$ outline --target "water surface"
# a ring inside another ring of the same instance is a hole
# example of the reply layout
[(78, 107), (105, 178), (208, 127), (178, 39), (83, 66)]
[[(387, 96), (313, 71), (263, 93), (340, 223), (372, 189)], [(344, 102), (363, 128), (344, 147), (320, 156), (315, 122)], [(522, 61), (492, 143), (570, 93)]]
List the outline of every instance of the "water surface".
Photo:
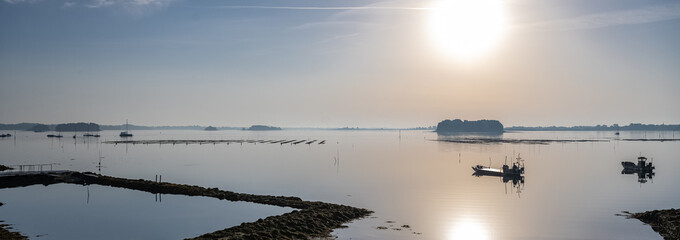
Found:
[[(512, 132), (493, 137), (517, 139), (603, 139), (609, 142), (557, 143), (542, 145), (512, 144), (467, 144), (431, 141), (441, 137), (434, 133), (422, 131), (356, 131), (286, 130), (258, 132), (238, 131), (134, 131), (134, 139), (310, 139), (326, 140), (326, 144), (245, 144), (161, 145), (103, 144), (98, 141), (119, 139), (116, 131), (104, 131), (100, 140), (79, 138), (47, 139), (43, 133), (18, 132), (17, 140), (0, 140), (0, 160), (6, 165), (45, 163), (58, 163), (61, 169), (97, 172), (100, 152), (103, 157), (101, 173), (119, 177), (152, 179), (160, 173), (165, 181), (211, 187), (246, 193), (297, 196), (307, 200), (317, 200), (366, 208), (376, 211), (373, 216), (349, 224), (350, 228), (337, 230), (333, 233), (341, 239), (655, 239), (662, 239), (651, 228), (638, 221), (614, 215), (625, 210), (634, 212), (679, 207), (680, 191), (675, 185), (680, 179), (680, 142), (637, 142), (617, 141), (616, 138), (673, 138), (674, 132), (623, 132), (617, 137), (611, 132)], [(511, 160), (519, 154), (525, 160), (526, 172), (524, 185), (514, 185), (499, 178), (473, 176), (471, 166), (479, 164), (501, 167), (506, 156)], [(636, 175), (622, 175), (620, 161), (633, 161), (640, 153), (652, 159), (657, 167), (654, 178), (645, 183), (639, 183)], [(10, 222), (22, 214), (9, 205), (0, 207), (0, 218)], [(48, 221), (30, 227), (17, 224), (16, 229), (34, 234), (47, 232)], [(0, 190), (0, 202), (9, 202), (9, 197), (24, 198), (10, 190)], [(80, 204), (81, 211), (74, 211), (74, 217), (91, 218), (87, 205)], [(246, 213), (219, 213), (237, 221), (250, 221), (236, 217)], [(44, 187), (25, 190), (31, 194), (43, 194)], [(167, 237), (180, 238), (193, 235), (176, 232)], [(175, 206), (179, 209), (189, 208), (191, 200)], [(193, 218), (193, 222), (214, 222), (209, 219)], [(126, 222), (115, 220), (110, 225), (124, 226)], [(130, 200), (136, 202), (157, 203), (147, 200)], [(47, 204), (37, 200), (30, 204), (41, 205)], [(264, 216), (278, 213), (266, 212)]]

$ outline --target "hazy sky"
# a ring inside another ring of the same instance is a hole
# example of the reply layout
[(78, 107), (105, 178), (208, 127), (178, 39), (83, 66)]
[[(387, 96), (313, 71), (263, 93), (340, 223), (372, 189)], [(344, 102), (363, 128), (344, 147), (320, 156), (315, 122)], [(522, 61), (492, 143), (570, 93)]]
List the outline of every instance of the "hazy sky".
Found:
[[(279, 1), (97, 0), (72, 1), (60, 0), (0, 0), (0, 123), (36, 122), (53, 123), (84, 121), (105, 124), (122, 124), (127, 119), (137, 125), (188, 125), (244, 126), (263, 124), (287, 127), (402, 127), (431, 126), (446, 118), (477, 119), (498, 119), (507, 126), (625, 124), (632, 122), (680, 124), (680, 1), (636, 0), (494, 0), (493, 11), (502, 11), (503, 27), (501, 33), (472, 41), (493, 40), (485, 50), (470, 57), (453, 56), (449, 48), (460, 48), (461, 44), (446, 45), (457, 37), (490, 27), (484, 19), (459, 22), (453, 17), (450, 29), (462, 24), (465, 34), (433, 29), (433, 16), (441, 4), (430, 1)], [(494, 19), (502, 15), (486, 15), (486, 7), (471, 15)], [(437, 43), (435, 39), (442, 34), (451, 37)]]

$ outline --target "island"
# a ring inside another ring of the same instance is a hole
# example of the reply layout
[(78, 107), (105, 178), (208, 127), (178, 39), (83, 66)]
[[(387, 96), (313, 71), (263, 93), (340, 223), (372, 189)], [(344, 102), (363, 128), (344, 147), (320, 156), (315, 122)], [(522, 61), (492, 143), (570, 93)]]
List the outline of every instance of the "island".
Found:
[(209, 126), (204, 129), (206, 131), (217, 131), (218, 129), (212, 126)]
[(74, 132), (78, 131), (85, 132), (97, 131), (101, 131), (99, 125), (95, 123), (87, 123), (82, 122), (78, 123), (72, 123), (60, 124), (56, 125), (55, 130), (59, 132)]
[(503, 133), (503, 125), (497, 120), (482, 120), (472, 121), (456, 119), (454, 120), (448, 120), (448, 119), (438, 123), (437, 127), (435, 132), (440, 133), (446, 133), (469, 132), (480, 132)]
[(43, 124), (36, 124), (36, 125), (26, 130), (29, 131), (38, 132), (42, 132), (51, 131), (51, 130), (50, 126)]
[(279, 130), (283, 130), (279, 127), (277, 127), (262, 125), (252, 125), (252, 126), (243, 130), (254, 131), (262, 131)]

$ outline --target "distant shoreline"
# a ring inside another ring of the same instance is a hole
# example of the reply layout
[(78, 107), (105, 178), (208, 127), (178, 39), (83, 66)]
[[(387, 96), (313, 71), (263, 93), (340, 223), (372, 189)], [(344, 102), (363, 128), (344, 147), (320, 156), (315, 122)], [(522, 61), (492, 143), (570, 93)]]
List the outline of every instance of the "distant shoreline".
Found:
[[(519, 131), (680, 131), (680, 124), (647, 124), (634, 123), (624, 126), (613, 125), (577, 126), (538, 126), (534, 127), (520, 126), (504, 127), (502, 132)], [(316, 130), (339, 131), (415, 131), (419, 130), (424, 131), (435, 131), (435, 126), (427, 127), (396, 128), (364, 127), (365, 128), (356, 127), (281, 127), (281, 130)], [(149, 126), (135, 125), (129, 124), (129, 130), (205, 130), (206, 126), (195, 125), (175, 126)], [(48, 125), (52, 132), (58, 124), (25, 123), (9, 124), (4, 124), (0, 123), (0, 131), (32, 131), (30, 129), (37, 125)], [(125, 130), (125, 124), (119, 125), (99, 125), (101, 130)], [(240, 130), (247, 129), (247, 127), (229, 126), (223, 126), (221, 127), (214, 127), (218, 130)], [(83, 128), (82, 132), (87, 130)]]
[(534, 127), (516, 126), (504, 128), (505, 131), (680, 131), (680, 124), (672, 124), (668, 125), (664, 124), (650, 124), (632, 123), (625, 126), (619, 126), (618, 124), (614, 124), (609, 126), (605, 125), (587, 126), (573, 126), (569, 127), (561, 126)]

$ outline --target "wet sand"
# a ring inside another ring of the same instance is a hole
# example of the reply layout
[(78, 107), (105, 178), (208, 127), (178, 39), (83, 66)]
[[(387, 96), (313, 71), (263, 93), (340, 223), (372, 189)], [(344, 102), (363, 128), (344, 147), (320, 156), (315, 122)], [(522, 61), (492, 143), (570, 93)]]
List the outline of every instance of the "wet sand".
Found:
[(343, 205), (314, 201), (305, 201), (297, 197), (247, 194), (221, 190), (216, 188), (206, 188), (198, 186), (151, 181), (142, 179), (134, 180), (101, 175), (89, 172), (61, 171), (63, 172), (46, 172), (34, 174), (1, 177), (0, 188), (13, 188), (41, 184), (46, 186), (59, 183), (80, 184), (84, 185), (93, 184), (131, 189), (153, 193), (213, 197), (223, 200), (248, 202), (278, 206), (296, 208), (297, 210), (282, 215), (266, 217), (255, 222), (243, 223), (238, 226), (232, 227), (199, 236), (193, 239), (306, 239), (328, 237), (333, 229), (342, 227), (344, 223), (370, 215), (372, 211), (365, 209)]

